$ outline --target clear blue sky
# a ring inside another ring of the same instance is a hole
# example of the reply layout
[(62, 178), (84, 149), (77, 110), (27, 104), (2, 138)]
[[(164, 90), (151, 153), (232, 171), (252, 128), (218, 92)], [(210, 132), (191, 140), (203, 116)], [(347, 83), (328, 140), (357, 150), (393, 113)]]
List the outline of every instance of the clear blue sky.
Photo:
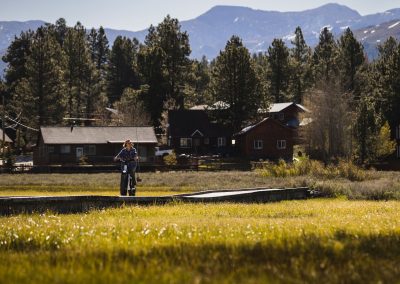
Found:
[(69, 25), (73, 25), (79, 20), (88, 28), (101, 26), (118, 29), (137, 30), (146, 29), (151, 24), (158, 24), (168, 14), (182, 21), (194, 18), (205, 12), (216, 5), (229, 5), (244, 6), (262, 10), (293, 11), (297, 11), (314, 8), (324, 4), (334, 2), (345, 5), (356, 10), (363, 15), (385, 11), (394, 8), (400, 8), (400, 0), (332, 0), (330, 1), (318, 0), (217, 0), (0, 0), (0, 21), (15, 20), (21, 21), (30, 20), (42, 20), (54, 23), (57, 18), (64, 17)]

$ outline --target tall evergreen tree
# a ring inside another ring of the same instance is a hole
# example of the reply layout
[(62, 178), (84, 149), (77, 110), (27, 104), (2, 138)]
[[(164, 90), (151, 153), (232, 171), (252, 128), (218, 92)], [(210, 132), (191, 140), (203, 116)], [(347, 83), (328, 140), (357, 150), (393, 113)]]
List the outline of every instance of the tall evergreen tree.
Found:
[(289, 82), (290, 76), (289, 55), (289, 51), (282, 39), (274, 39), (272, 43), (268, 50), (268, 65), (267, 78), (270, 83), (269, 90), (269, 95), (273, 98), (275, 103), (281, 103), (290, 100), (288, 92)]
[(66, 35), (68, 31), (68, 29), (66, 21), (64, 18), (61, 18), (57, 20), (55, 24), (55, 35), (56, 39), (60, 45), (62, 47), (63, 47)]
[(339, 40), (339, 60), (341, 79), (342, 83), (343, 91), (348, 92), (353, 92), (355, 87), (355, 83), (356, 73), (360, 67), (364, 64), (365, 58), (362, 45), (354, 36), (350, 28), (347, 28), (345, 32), (342, 35)]
[(379, 73), (378, 82), (380, 95), (382, 102), (382, 110), (385, 120), (387, 120), (392, 130), (393, 138), (395, 133), (394, 128), (400, 124), (400, 112), (398, 111), (400, 108), (400, 45), (394, 38), (390, 37), (385, 43), (378, 48), (380, 55), (376, 63), (376, 67)]
[(210, 100), (209, 96), (208, 91), (210, 80), (210, 69), (209, 64), (206, 57), (204, 55), (200, 61), (194, 60), (193, 63), (192, 80), (191, 84), (193, 85), (193, 95), (190, 96), (189, 99), (192, 103), (192, 105), (196, 105), (207, 104)]
[(188, 83), (190, 79), (192, 64), (191, 60), (188, 58), (191, 52), (189, 42), (189, 37), (187, 33), (181, 31), (181, 27), (177, 19), (171, 18), (169, 15), (156, 27), (151, 26), (148, 31), (145, 41), (145, 45), (150, 48), (158, 47), (164, 53), (163, 57), (163, 82), (160, 83), (165, 94), (165, 100), (171, 100), (177, 108), (183, 109), (185, 104), (185, 97)]
[(7, 100), (12, 99), (13, 94), (15, 93), (15, 89), (18, 83), (22, 78), (26, 78), (27, 74), (26, 67), (26, 58), (30, 55), (31, 51), (30, 47), (32, 43), (34, 32), (30, 30), (21, 33), (19, 37), (15, 37), (14, 39), (8, 48), (6, 53), (2, 59), (7, 65), (5, 76), (5, 83), (8, 89), (7, 93)]
[(261, 107), (262, 95), (260, 88), (260, 80), (257, 76), (255, 66), (246, 47), (244, 47), (241, 39), (233, 35), (224, 48), (216, 59), (215, 65), (212, 71), (211, 90), (214, 100), (223, 102), (222, 105), (226, 105), (227, 109), (227, 117), (220, 117), (224, 123), (231, 125), (235, 131), (241, 130), (242, 125), (257, 116), (257, 110)]
[(315, 83), (321, 80), (328, 81), (335, 80), (338, 74), (337, 57), (338, 50), (337, 49), (337, 45), (332, 34), (326, 26), (321, 32), (319, 38), (319, 42), (314, 51), (313, 58), (313, 67)]
[(161, 122), (161, 118), (165, 103), (167, 99), (164, 84), (165, 80), (164, 76), (163, 67), (164, 58), (165, 54), (162, 49), (156, 46), (150, 46), (142, 46), (138, 55), (138, 65), (139, 71), (147, 87), (147, 92), (141, 92), (140, 96), (144, 103), (144, 106), (150, 115), (153, 126), (159, 126)]
[(301, 28), (297, 27), (295, 31), (295, 37), (291, 42), (293, 46), (290, 51), (290, 56), (291, 74), (289, 90), (294, 102), (298, 103), (302, 103), (306, 90), (310, 88), (312, 84), (311, 63), (311, 49), (305, 42)]
[(23, 121), (27, 124), (36, 127), (43, 125), (53, 125), (61, 122), (64, 111), (64, 94), (65, 96), (63, 77), (64, 55), (60, 46), (53, 36), (42, 26), (35, 33), (30, 50), (31, 54), (27, 57), (26, 64), (26, 77), (19, 81), (12, 104), (16, 112), (20, 113)]
[(67, 112), (70, 117), (83, 118), (88, 118), (94, 110), (93, 105), (95, 101), (93, 96), (98, 80), (96, 77), (94, 65), (91, 60), (88, 43), (86, 39), (86, 30), (79, 21), (75, 26), (75, 27), (68, 30), (64, 43), (64, 49), (67, 56), (67, 66), (65, 74), (68, 87), (68, 91)]
[(118, 36), (115, 40), (111, 50), (108, 68), (108, 91), (109, 101), (111, 104), (120, 99), (125, 88), (138, 89), (140, 85), (139, 76), (137, 70), (137, 56), (139, 45), (138, 41), (135, 39), (131, 40), (125, 37)]

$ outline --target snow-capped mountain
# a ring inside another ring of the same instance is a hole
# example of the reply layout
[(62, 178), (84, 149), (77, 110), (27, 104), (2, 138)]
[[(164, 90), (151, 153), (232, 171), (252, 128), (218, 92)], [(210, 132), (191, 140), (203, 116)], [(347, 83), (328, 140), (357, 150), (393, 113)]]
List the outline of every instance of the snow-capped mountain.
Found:
[(400, 39), (400, 20), (394, 20), (392, 21), (373, 25), (353, 31), (356, 37), (360, 40), (364, 47), (365, 52), (368, 54), (369, 58), (375, 58), (378, 56), (377, 45), (384, 43), (385, 40), (391, 36), (395, 38)]

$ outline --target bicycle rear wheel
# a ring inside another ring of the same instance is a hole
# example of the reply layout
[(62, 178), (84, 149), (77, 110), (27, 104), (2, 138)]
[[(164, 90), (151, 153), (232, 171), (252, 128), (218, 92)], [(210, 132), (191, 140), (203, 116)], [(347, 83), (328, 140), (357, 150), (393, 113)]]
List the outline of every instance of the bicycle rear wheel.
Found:
[(121, 174), (120, 187), (120, 195), (122, 196), (126, 196), (127, 194), (128, 179), (128, 175), (127, 173), (123, 173)]

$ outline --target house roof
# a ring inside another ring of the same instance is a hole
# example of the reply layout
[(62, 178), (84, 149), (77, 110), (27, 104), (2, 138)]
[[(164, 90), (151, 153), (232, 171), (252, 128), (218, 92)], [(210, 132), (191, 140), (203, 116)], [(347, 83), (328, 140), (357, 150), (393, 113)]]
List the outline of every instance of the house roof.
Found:
[[(12, 143), (12, 141), (7, 135), (6, 133), (5, 136), (5, 142), (10, 143)], [(0, 129), (0, 141), (3, 141), (3, 131), (4, 130)]]
[(193, 106), (190, 110), (224, 110), (229, 108), (230, 106), (229, 104), (222, 101), (217, 101), (217, 102), (211, 105), (205, 105), (207, 104)]
[(157, 143), (157, 139), (153, 127), (72, 127), (41, 127), (40, 130), (45, 144), (98, 144), (117, 143), (121, 143), (128, 139), (129, 139), (135, 143)]
[(280, 126), (285, 129), (290, 129), (290, 128), (278, 122), (274, 119), (268, 118), (264, 118), (264, 119), (257, 123), (253, 125), (248, 126), (244, 128), (240, 131), (234, 134), (234, 136), (239, 136), (245, 134), (249, 132), (260, 125), (267, 121), (274, 123)]
[(287, 102), (289, 103), (277, 103), (271, 104), (271, 105), (268, 110), (269, 111), (265, 111), (265, 109), (259, 109), (258, 112), (261, 113), (271, 112), (270, 113), (280, 112), (289, 107), (293, 105), (294, 105), (299, 108), (303, 111), (305, 112), (309, 112), (309, 110), (300, 104), (298, 104), (291, 102)]

